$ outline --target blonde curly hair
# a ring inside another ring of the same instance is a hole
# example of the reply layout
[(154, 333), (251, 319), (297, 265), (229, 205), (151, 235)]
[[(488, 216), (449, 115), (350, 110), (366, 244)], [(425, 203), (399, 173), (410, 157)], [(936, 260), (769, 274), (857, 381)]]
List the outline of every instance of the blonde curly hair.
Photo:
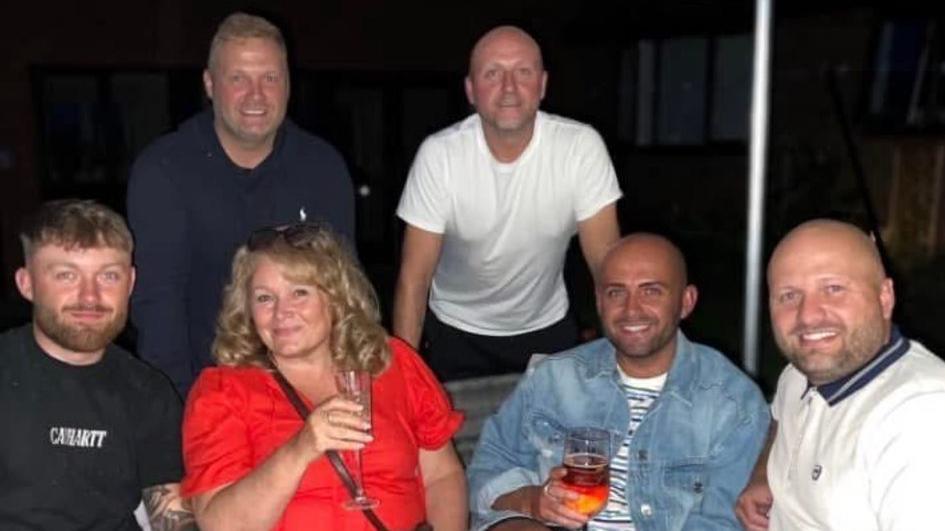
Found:
[(213, 347), (213, 355), (217, 363), (224, 366), (254, 366), (268, 368), (272, 366), (267, 348), (260, 339), (252, 319), (250, 304), (250, 282), (260, 261), (265, 258), (274, 261), (283, 267), (286, 276), (293, 282), (315, 286), (326, 296), (332, 323), (330, 346), (333, 364), (339, 368), (365, 370), (377, 375), (387, 367), (390, 357), (386, 331), (381, 325), (377, 297), (372, 286), (352, 255), (334, 232), (325, 226), (311, 223), (297, 223), (284, 226), (256, 231), (246, 244), (241, 246), (234, 257), (230, 283), (225, 287), (223, 305), (218, 319)]

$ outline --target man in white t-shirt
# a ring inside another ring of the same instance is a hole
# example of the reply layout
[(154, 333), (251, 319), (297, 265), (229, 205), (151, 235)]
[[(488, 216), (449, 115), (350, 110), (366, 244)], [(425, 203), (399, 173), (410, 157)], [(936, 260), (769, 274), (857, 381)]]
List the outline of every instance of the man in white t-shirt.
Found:
[(903, 336), (890, 321), (895, 301), (892, 279), (887, 278), (875, 246), (866, 234), (849, 224), (815, 219), (792, 230), (775, 249), (768, 268), (769, 303), (775, 340), (791, 364), (782, 372), (773, 404), (768, 446), (756, 465), (750, 482), (740, 497), (735, 511), (748, 531), (805, 529), (875, 531), (941, 529), (944, 515), (939, 493), (945, 470), (945, 424), (936, 417), (945, 409), (945, 364), (920, 344)]
[(571, 237), (577, 232), (584, 257), (593, 273), (608, 246), (619, 237), (615, 202), (622, 196), (602, 138), (589, 126), (537, 110), (546, 90), (547, 77), (538, 44), (523, 30), (505, 25), (486, 33), (473, 48), (465, 89), (476, 114), (427, 138), (418, 151), (396, 213), (406, 222), (401, 267), (396, 289), (393, 322), (394, 333), (416, 347), (421, 347), (434, 371), (444, 380), (523, 370), (531, 353), (560, 351), (577, 342), (576, 326), (568, 314), (569, 306), (562, 275), (565, 256)]

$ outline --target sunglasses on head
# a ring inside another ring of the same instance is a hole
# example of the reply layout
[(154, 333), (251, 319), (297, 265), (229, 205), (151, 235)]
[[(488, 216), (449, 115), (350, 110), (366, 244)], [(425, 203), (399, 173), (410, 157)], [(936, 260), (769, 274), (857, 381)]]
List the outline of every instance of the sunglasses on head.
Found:
[(252, 232), (247, 241), (247, 246), (250, 251), (256, 251), (270, 247), (274, 242), (280, 238), (292, 247), (302, 246), (310, 243), (326, 230), (325, 226), (317, 223), (309, 222), (299, 222), (280, 226), (261, 228)]

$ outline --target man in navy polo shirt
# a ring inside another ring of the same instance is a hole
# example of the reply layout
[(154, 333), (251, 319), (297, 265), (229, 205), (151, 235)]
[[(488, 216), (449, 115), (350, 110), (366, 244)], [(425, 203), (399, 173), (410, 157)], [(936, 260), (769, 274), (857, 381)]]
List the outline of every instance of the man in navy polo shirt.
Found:
[(939, 493), (945, 470), (945, 424), (933, 416), (945, 410), (945, 364), (922, 345), (903, 336), (891, 322), (895, 298), (892, 280), (887, 277), (875, 246), (868, 236), (850, 224), (826, 220), (813, 220), (794, 229), (777, 245), (768, 267), (770, 313), (776, 341), (790, 363), (780, 377), (774, 403), (768, 444), (736, 506), (736, 513), (748, 531), (809, 529), (830, 530), (913, 530), (941, 528), (945, 512)]
[(286, 118), (290, 84), (285, 42), (279, 29), (263, 18), (236, 12), (222, 21), (212, 41), (202, 83), (213, 106), (179, 125), (178, 130), (155, 141), (142, 152), (132, 168), (127, 195), (128, 218), (136, 241), (135, 265), (139, 274), (130, 317), (138, 330), (137, 353), (169, 376), (183, 397), (202, 368), (212, 364), (211, 349), (217, 315), (235, 251), (255, 229), (301, 221), (324, 221), (354, 244), (354, 197), (349, 173), (340, 154), (325, 141), (306, 132)]

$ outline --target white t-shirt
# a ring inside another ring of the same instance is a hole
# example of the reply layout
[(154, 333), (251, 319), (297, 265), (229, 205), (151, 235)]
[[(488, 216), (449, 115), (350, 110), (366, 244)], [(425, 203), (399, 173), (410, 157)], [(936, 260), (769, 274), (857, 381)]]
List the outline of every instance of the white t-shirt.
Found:
[(847, 531), (918, 531), (945, 528), (945, 507), (941, 496), (945, 463), (945, 364), (921, 345), (900, 337), (872, 362), (838, 386), (808, 389), (806, 377), (791, 365), (781, 375), (772, 408), (773, 417), (778, 421), (778, 432), (768, 462), (768, 478), (774, 499), (768, 531), (826, 530)]
[(478, 114), (428, 137), (418, 150), (396, 213), (411, 226), (442, 235), (442, 250), (432, 283), (429, 299), (430, 310), (444, 323), (471, 333), (494, 336), (516, 335), (544, 328), (563, 318), (569, 306), (562, 273), (566, 249), (579, 223), (622, 197), (615, 173), (602, 139), (590, 126), (539, 111), (531, 141), (520, 157), (513, 163), (503, 164), (495, 160), (486, 144)]

